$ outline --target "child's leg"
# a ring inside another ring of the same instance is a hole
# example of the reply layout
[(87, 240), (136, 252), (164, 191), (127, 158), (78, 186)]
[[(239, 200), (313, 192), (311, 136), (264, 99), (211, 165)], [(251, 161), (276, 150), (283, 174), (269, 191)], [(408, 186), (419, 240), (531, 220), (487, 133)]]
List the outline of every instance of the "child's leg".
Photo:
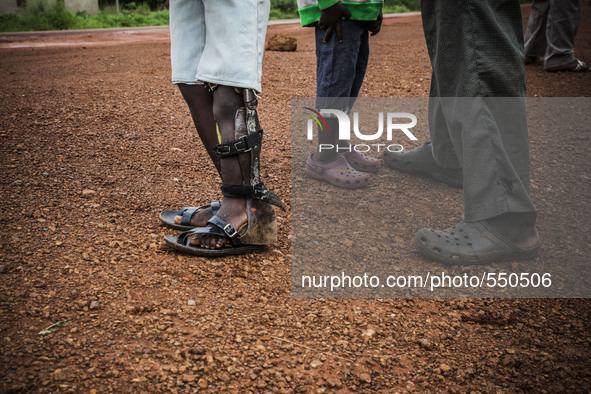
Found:
[[(355, 77), (353, 81), (348, 108), (352, 108), (361, 88), (366, 73), (369, 57), (369, 31), (365, 27), (360, 39), (360, 43), (355, 70)], [(348, 140), (339, 140), (338, 143), (341, 152), (345, 152), (344, 155), (349, 165), (358, 171), (367, 172), (376, 172), (380, 169), (381, 165), (378, 159), (369, 157), (360, 152), (356, 152), (350, 148), (350, 144)]]
[[(324, 30), (316, 28), (317, 83), (316, 96), (316, 106), (317, 110), (326, 109), (336, 109), (347, 112), (350, 110), (350, 99), (358, 94), (367, 65), (367, 54), (368, 46), (363, 44), (364, 38), (367, 42), (367, 30), (361, 23), (354, 21), (343, 21), (342, 25), (343, 33), (343, 42), (338, 43), (338, 38), (333, 34), (327, 43), (323, 42), (325, 34)], [(338, 143), (338, 123), (335, 119), (327, 118), (328, 129), (318, 130), (318, 148), (314, 158), (321, 162), (327, 162), (334, 161), (338, 155), (337, 149)]]
[(219, 142), (216, 128), (216, 124), (213, 113), (213, 95), (206, 84), (198, 84), (194, 85), (184, 84), (177, 84), (188, 106), (195, 126), (202, 142), (219, 174), (220, 168), (220, 163), (219, 156), (213, 152), (213, 147)]

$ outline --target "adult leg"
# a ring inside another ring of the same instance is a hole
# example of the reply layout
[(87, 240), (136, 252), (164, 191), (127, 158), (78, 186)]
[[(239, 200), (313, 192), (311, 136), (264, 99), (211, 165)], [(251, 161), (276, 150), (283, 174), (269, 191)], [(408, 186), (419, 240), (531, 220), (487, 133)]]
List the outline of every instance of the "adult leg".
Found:
[(526, 63), (530, 63), (534, 61), (539, 57), (544, 57), (548, 46), (547, 36), (546, 38), (548, 14), (550, 7), (550, 0), (533, 0), (530, 10), (530, 15), (526, 29), (524, 42), (525, 56)]
[(544, 62), (545, 69), (549, 71), (584, 71), (588, 70), (588, 66), (583, 63), (580, 65), (574, 54), (573, 48), (575, 35), (578, 28), (582, 0), (549, 0), (550, 4), (546, 29), (546, 33), (548, 42)]
[[(431, 140), (420, 147), (410, 151), (391, 152), (385, 151), (382, 156), (386, 165), (391, 168), (416, 175), (428, 177), (451, 186), (461, 188), (463, 183), (462, 165), (455, 150), (448, 124), (443, 111), (441, 97), (443, 95), (452, 96), (456, 93), (451, 91), (446, 84), (440, 87), (439, 79), (440, 73), (434, 70), (439, 66), (435, 61), (436, 53), (445, 53), (453, 51), (453, 40), (448, 38), (438, 38), (444, 34), (441, 30), (441, 24), (432, 8), (437, 6), (431, 2), (423, 2), (421, 6), (428, 11), (422, 11), (424, 33), (433, 70), (431, 78), (428, 119)], [(445, 70), (450, 72), (457, 66), (451, 65)], [(456, 139), (455, 143), (461, 147), (461, 142)], [(458, 74), (465, 71), (458, 70)]]
[[(464, 173), (464, 218), (460, 226), (441, 231), (426, 229), (418, 232), (416, 239), (420, 249), (431, 257), (448, 263), (461, 262), (497, 260), (532, 257), (539, 247), (539, 240), (535, 229), (536, 211), (529, 197), (529, 155), (525, 107), (525, 84), (523, 64), (523, 44), (519, 2), (510, 0), (471, 1), (459, 0), (441, 5), (435, 0), (424, 1), (421, 4), (427, 42), (436, 82), (436, 92), (441, 96), (439, 106), (447, 131), (451, 145)], [(485, 242), (444, 242), (443, 238), (450, 236), (455, 239), (459, 232), (468, 232), (471, 238), (486, 230), (490, 236)], [(446, 150), (440, 146), (442, 139), (433, 139), (433, 151)], [(439, 130), (431, 130), (433, 136), (439, 136)], [(431, 128), (440, 124), (442, 120), (430, 124)]]

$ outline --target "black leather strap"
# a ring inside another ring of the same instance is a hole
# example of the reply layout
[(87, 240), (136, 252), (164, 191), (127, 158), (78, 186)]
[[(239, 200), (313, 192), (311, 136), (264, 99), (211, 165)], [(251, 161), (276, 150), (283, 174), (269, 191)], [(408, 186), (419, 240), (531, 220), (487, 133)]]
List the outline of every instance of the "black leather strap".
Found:
[(178, 237), (178, 243), (188, 246), (188, 245), (195, 235), (213, 235), (226, 237), (230, 241), (232, 245), (237, 246), (241, 244), (239, 237), (237, 237), (238, 233), (234, 227), (217, 216), (213, 216), (207, 223), (212, 226), (195, 228), (181, 233)]
[(285, 211), (285, 207), (277, 195), (265, 187), (263, 183), (260, 182), (254, 185), (241, 185), (223, 184), (221, 188), (222, 194), (226, 197), (230, 197), (246, 199), (257, 199), (276, 206)]
[(240, 153), (247, 152), (254, 148), (258, 146), (262, 140), (263, 136), (263, 130), (261, 129), (255, 133), (251, 133), (236, 140), (224, 143), (218, 144), (214, 146), (214, 150), (219, 156), (223, 158), (232, 156), (236, 155)]
[(181, 221), (180, 225), (189, 226), (191, 219), (194, 214), (210, 207), (212, 211), (213, 215), (216, 215), (219, 210), (221, 206), (219, 200), (214, 200), (208, 205), (201, 206), (197, 207), (183, 207), (179, 212), (181, 217)]

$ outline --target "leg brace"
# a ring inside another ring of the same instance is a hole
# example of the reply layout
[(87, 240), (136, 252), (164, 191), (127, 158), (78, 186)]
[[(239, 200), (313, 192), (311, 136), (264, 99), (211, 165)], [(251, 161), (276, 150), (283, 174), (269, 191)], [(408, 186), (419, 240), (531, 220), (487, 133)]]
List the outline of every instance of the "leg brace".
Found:
[[(223, 184), (221, 188), (223, 196), (249, 199), (257, 199), (285, 210), (285, 206), (276, 194), (266, 188), (260, 178), (260, 155), (263, 132), (259, 123), (256, 108), (258, 103), (256, 95), (252, 89), (241, 89), (245, 105), (237, 110), (235, 117), (235, 140), (218, 144), (214, 147), (214, 151), (222, 158), (238, 156), (243, 173), (249, 174), (242, 185)], [(210, 89), (215, 89), (215, 85), (210, 85)]]

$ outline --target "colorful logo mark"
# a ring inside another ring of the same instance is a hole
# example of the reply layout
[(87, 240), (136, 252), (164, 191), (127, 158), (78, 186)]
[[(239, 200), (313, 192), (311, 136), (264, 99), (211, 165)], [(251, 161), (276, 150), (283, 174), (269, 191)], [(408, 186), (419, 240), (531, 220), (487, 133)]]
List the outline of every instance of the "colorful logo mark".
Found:
[(315, 120), (318, 125), (320, 130), (323, 130), (322, 123), (323, 124), (324, 124), (324, 129), (328, 130), (328, 127), (326, 122), (323, 116), (318, 112), (308, 107), (303, 107), (306, 109), (312, 112), (312, 113), (307, 112), (303, 112), (308, 115), (313, 119)]

